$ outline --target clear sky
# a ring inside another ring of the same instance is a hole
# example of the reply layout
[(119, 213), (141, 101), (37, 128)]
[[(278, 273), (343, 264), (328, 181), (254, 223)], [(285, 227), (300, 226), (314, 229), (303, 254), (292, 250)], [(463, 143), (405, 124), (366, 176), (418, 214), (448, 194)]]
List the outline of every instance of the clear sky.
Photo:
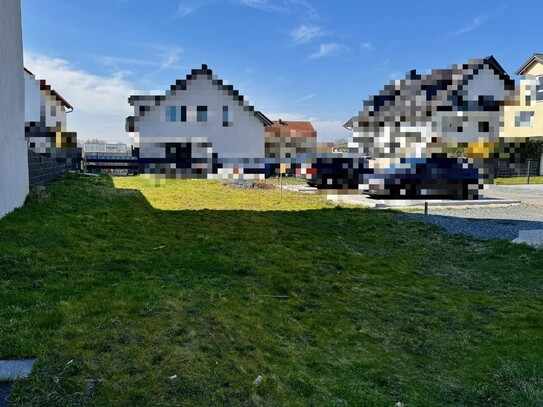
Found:
[(511, 76), (535, 52), (543, 52), (541, 19), (543, 3), (538, 0), (528, 4), (506, 0), (405, 1), (321, 0), (22, 0), (25, 65), (40, 79), (45, 79), (74, 106), (74, 112), (68, 115), (68, 129), (78, 132), (80, 141), (90, 138), (129, 142), (128, 135), (124, 131), (124, 118), (132, 113), (126, 99), (135, 91), (164, 91), (178, 79), (183, 79), (191, 69), (207, 64), (219, 78), (227, 81), (270, 119), (312, 120), (320, 141), (330, 141), (350, 135), (341, 125), (362, 108), (363, 101), (393, 79), (400, 78), (412, 69), (424, 72), (492, 54)]

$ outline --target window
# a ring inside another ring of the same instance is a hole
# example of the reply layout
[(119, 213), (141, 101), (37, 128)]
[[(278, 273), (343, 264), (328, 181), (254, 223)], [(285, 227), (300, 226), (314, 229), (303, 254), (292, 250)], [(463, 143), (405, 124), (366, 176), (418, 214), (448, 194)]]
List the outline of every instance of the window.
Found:
[(520, 111), (515, 113), (515, 127), (532, 127), (533, 125), (533, 118), (534, 112), (532, 111)]
[(229, 120), (229, 110), (228, 106), (223, 106), (222, 115), (222, 122), (223, 127), (227, 127), (231, 126), (231, 122)]
[(197, 121), (200, 122), (206, 122), (208, 121), (208, 117), (207, 106), (197, 106)]
[(50, 107), (50, 114), (52, 117), (56, 116), (56, 107), (57, 106), (53, 105), (51, 106)]
[(166, 121), (169, 122), (177, 122), (175, 121), (186, 122), (187, 120), (187, 107), (185, 106), (177, 107), (179, 106), (166, 106)]
[(487, 121), (482, 121), (478, 123), (479, 132), (482, 133), (488, 133), (489, 131), (489, 122)]
[(543, 101), (543, 74), (542, 76), (538, 76), (536, 79), (536, 101)]
[(175, 106), (166, 106), (166, 121), (169, 122), (175, 122), (177, 117), (177, 107)]

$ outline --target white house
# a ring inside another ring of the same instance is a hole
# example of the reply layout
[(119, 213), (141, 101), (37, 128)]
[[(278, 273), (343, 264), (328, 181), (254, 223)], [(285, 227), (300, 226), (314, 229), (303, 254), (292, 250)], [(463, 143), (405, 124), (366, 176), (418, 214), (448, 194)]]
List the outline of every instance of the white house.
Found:
[(377, 158), (429, 158), (436, 155), (446, 156), (457, 153), (458, 148), (476, 149), (478, 145), (497, 142), (500, 135), (500, 123), (503, 119), (504, 106), (514, 99), (515, 84), (492, 56), (482, 59), (469, 61), (467, 64), (455, 65), (448, 69), (437, 69), (426, 75), (421, 75), (414, 71), (408, 74), (405, 79), (392, 81), (377, 95), (371, 97), (364, 105), (364, 109), (344, 125), (352, 130), (354, 146), (361, 152), (370, 154)]
[(73, 107), (57, 92), (48, 85), (44, 79), (38, 80), (33, 73), (24, 67), (25, 106), (25, 122), (41, 123), (42, 125), (62, 131), (67, 130), (67, 113), (73, 111)]
[(67, 113), (73, 112), (73, 107), (43, 79), (37, 79), (32, 72), (24, 67), (25, 114), (25, 137), (28, 143), (28, 148), (35, 153), (46, 156), (74, 168), (78, 168), (81, 157), (81, 149), (77, 147), (77, 133), (67, 131)]
[(273, 123), (261, 113), (255, 111), (233, 87), (218, 79), (205, 64), (199, 69), (195, 69), (183, 80), (178, 80), (165, 95), (133, 95), (127, 100), (134, 109), (134, 116), (128, 117), (126, 129), (132, 134), (134, 149), (139, 158), (141, 168), (144, 173), (167, 178), (186, 177), (209, 177), (252, 178), (259, 177), (258, 170), (263, 174), (265, 151), (265, 127)]
[(21, 16), (21, 9), (20, 0), (1, 0), (0, 5), (0, 156), (0, 217), (23, 204), (29, 189), (27, 148), (24, 135), (24, 84), (22, 67), (23, 63)]
[(376, 159), (369, 162), (376, 170), (411, 165), (406, 160), (465, 157), (479, 169), (482, 179), (489, 180), (493, 178), (493, 161), (500, 142), (500, 127), (503, 121), (504, 106), (514, 101), (515, 84), (493, 56), (472, 60), (465, 64), (454, 65), (447, 69), (436, 69), (425, 75), (412, 71), (404, 79), (393, 81), (381, 91), (365, 102), (363, 110), (346, 123), (345, 127), (352, 131), (354, 141), (349, 145), (354, 152), (371, 155)]

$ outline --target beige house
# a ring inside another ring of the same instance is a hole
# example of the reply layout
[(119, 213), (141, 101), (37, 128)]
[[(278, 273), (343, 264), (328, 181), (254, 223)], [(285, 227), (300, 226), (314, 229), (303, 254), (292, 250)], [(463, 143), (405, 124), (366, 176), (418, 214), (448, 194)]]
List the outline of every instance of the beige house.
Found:
[(503, 128), (501, 136), (507, 138), (523, 138), (543, 136), (543, 54), (533, 54), (515, 73), (522, 76), (518, 89), (516, 103), (505, 107)]
[[(543, 54), (534, 53), (515, 73), (523, 77), (518, 84), (514, 102), (505, 106), (504, 113), (503, 124), (501, 130), (500, 136), (503, 146), (508, 146), (509, 150), (514, 152), (514, 157), (508, 165), (500, 162), (501, 171), (507, 171), (507, 167), (510, 167), (514, 173), (515, 163), (524, 163), (525, 159), (524, 155), (525, 147), (525, 143), (531, 138), (543, 138)], [(543, 173), (543, 159), (540, 163), (539, 173)]]

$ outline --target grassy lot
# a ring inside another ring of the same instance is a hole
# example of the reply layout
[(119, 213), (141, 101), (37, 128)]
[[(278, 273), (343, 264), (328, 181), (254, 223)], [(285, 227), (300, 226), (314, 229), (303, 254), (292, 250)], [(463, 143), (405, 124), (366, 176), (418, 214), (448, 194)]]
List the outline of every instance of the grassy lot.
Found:
[[(392, 406), (400, 400), (408, 406), (537, 406), (543, 404), (543, 252), (502, 241), (484, 242), (465, 237), (450, 237), (433, 225), (405, 222), (393, 212), (331, 206), (319, 196), (303, 196), (285, 192), (281, 201), (276, 190), (238, 190), (210, 181), (178, 181), (152, 188), (140, 178), (78, 178), (73, 176), (49, 185), (46, 192), (30, 196), (25, 206), (0, 221), (0, 358), (38, 357), (35, 373), (15, 385), (11, 398), (13, 405), (36, 406), (76, 405), (105, 406), (217, 406)], [(264, 378), (258, 387), (252, 382), (260, 373)]]
[[(510, 178), (498, 178), (495, 180), (495, 184), (502, 185), (510, 185), (523, 184), (527, 184), (527, 177), (512, 177)], [(535, 177), (530, 177), (530, 184), (542, 184), (543, 182), (543, 176), (533, 176)]]

